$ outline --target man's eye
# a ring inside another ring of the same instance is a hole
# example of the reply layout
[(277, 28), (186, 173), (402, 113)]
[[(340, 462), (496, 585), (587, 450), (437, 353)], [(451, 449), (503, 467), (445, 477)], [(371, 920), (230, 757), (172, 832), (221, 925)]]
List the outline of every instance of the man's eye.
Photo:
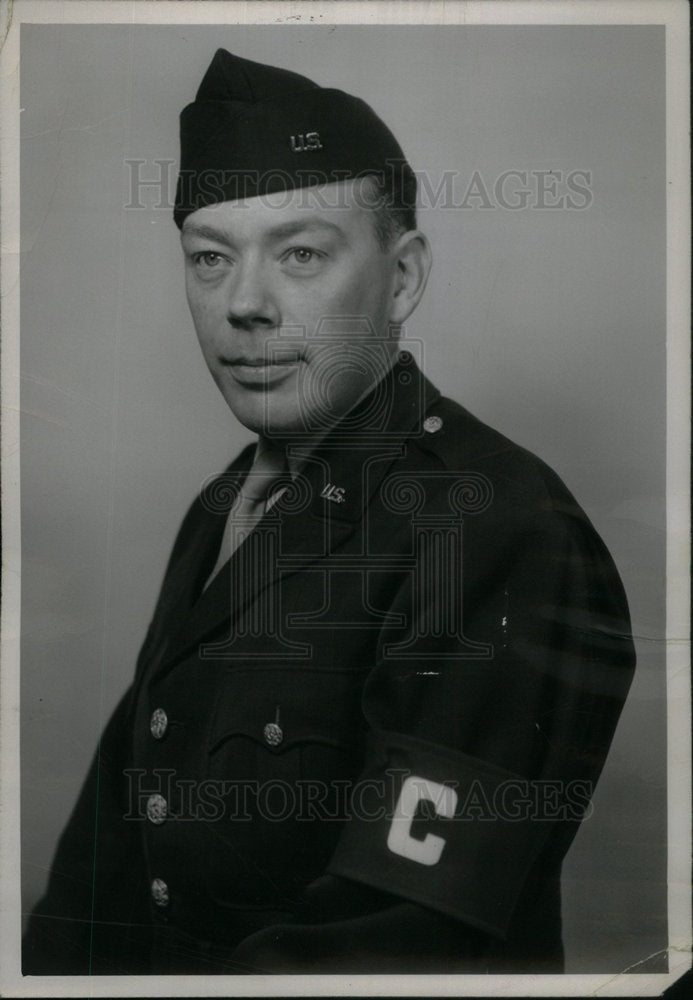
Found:
[(306, 248), (296, 248), (291, 253), (291, 255), (296, 262), (301, 263), (308, 263), (313, 259), (314, 255), (312, 251)]
[(313, 250), (303, 247), (297, 247), (289, 251), (287, 257), (290, 262), (304, 265), (317, 261), (318, 257), (317, 253)]
[(195, 264), (200, 265), (206, 268), (214, 268), (219, 266), (223, 261), (223, 257), (218, 253), (211, 251), (204, 251), (194, 255), (193, 259)]

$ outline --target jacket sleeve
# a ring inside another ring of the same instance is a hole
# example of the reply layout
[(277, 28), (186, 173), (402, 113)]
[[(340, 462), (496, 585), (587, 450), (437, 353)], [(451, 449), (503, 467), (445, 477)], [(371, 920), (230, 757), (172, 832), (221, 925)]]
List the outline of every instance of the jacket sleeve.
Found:
[(117, 707), (104, 731), (78, 800), (59, 842), (46, 893), (32, 913), (23, 943), (23, 974), (28, 975), (109, 973), (147, 971), (145, 928), (148, 921), (140, 910), (144, 874), (139, 870), (141, 853), (139, 824), (119, 822), (128, 810), (123, 772), (129, 758), (128, 750), (130, 695), (129, 690)]
[(427, 974), (486, 972), (487, 936), (445, 915), (353, 881), (328, 874), (314, 882), (305, 893), (304, 912), (297, 923), (276, 925), (250, 935), (233, 952), (234, 971), (243, 973), (339, 974)]
[(456, 956), (454, 971), (475, 971), (487, 941), (522, 935), (520, 914), (550, 871), (557, 888), (561, 862), (584, 814), (607, 753), (632, 674), (634, 660), (625, 596), (608, 552), (580, 510), (550, 510), (529, 518), (502, 518), (492, 532), (466, 533), (459, 595), (463, 601), (464, 639), (437, 621), (427, 582), (408, 575), (391, 607), (403, 615), (407, 628), (383, 630), (378, 659), (364, 691), (363, 710), (370, 726), (366, 767), (354, 787), (351, 813), (328, 870), (334, 899), (351, 899), (355, 882), (365, 889), (360, 920), (346, 903), (320, 926), (270, 928), (245, 941), (236, 954), (241, 961), (268, 971), (294, 968), (321, 971), (322, 958), (348, 940), (363, 959), (365, 971), (396, 971), (418, 960), (415, 971), (426, 971), (426, 957)]
[[(516, 525), (500, 526), (492, 544), (489, 534), (477, 540), (471, 531), (463, 564), (466, 638), (489, 645), (487, 657), (470, 655), (446, 659), (451, 637), (432, 630), (413, 658), (402, 658), (410, 646), (383, 641), (380, 660), (367, 685), (363, 706), (370, 723), (371, 740), (360, 815), (352, 815), (330, 867), (334, 874), (357, 879), (452, 916), (495, 935), (505, 936), (526, 881), (541, 854), (548, 858), (558, 837), (561, 858), (585, 809), (605, 759), (632, 675), (633, 657), (625, 598), (610, 556), (585, 517), (553, 511)], [(406, 595), (410, 607), (425, 606), (425, 594)], [(385, 808), (375, 816), (375, 796), (383, 789)], [(484, 562), (476, 550), (485, 545)], [(484, 572), (473, 570), (486, 561)]]

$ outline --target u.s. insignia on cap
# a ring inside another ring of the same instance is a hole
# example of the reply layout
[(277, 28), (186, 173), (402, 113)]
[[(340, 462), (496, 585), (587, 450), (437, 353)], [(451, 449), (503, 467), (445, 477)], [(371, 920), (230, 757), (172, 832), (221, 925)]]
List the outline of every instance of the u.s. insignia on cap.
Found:
[(314, 150), (323, 149), (319, 133), (315, 131), (304, 133), (299, 133), (295, 135), (291, 135), (289, 139), (291, 151), (297, 153)]

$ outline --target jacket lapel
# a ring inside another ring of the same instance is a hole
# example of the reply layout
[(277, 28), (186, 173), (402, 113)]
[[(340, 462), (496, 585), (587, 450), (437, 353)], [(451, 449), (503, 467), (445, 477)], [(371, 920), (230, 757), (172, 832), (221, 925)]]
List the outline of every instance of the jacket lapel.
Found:
[[(203, 593), (202, 588), (214, 564), (230, 504), (216, 506), (203, 498), (198, 518), (188, 532), (177, 559), (172, 558), (164, 584), (158, 611), (165, 616), (169, 639), (161, 664), (170, 665), (198, 644), (202, 658), (223, 655), (223, 645), (210, 649), (210, 636), (225, 632), (233, 645), (233, 627), (246, 610), (279, 581), (337, 553), (362, 525), (370, 500), (393, 463), (405, 454), (407, 439), (420, 432), (423, 414), (440, 394), (413, 364), (406, 366), (407, 379), (401, 380), (401, 367), (398, 363), (384, 380), (343, 423), (334, 428), (315, 450), (299, 444), (290, 445), (294, 458), (305, 460), (299, 477), (263, 518)], [(253, 460), (249, 449), (212, 486), (212, 493), (223, 483), (232, 494)], [(263, 635), (258, 656), (271, 656), (271, 637)], [(285, 642), (278, 643), (278, 656), (285, 659), (293, 654)], [(378, 406), (372, 405), (376, 391), (379, 395)]]

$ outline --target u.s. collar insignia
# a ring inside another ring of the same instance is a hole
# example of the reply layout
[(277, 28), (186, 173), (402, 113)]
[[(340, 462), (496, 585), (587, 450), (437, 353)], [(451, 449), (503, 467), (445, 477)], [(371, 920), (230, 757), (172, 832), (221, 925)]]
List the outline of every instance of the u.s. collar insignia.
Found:
[(345, 488), (328, 483), (327, 483), (321, 492), (321, 497), (337, 503), (343, 503), (345, 500)]

